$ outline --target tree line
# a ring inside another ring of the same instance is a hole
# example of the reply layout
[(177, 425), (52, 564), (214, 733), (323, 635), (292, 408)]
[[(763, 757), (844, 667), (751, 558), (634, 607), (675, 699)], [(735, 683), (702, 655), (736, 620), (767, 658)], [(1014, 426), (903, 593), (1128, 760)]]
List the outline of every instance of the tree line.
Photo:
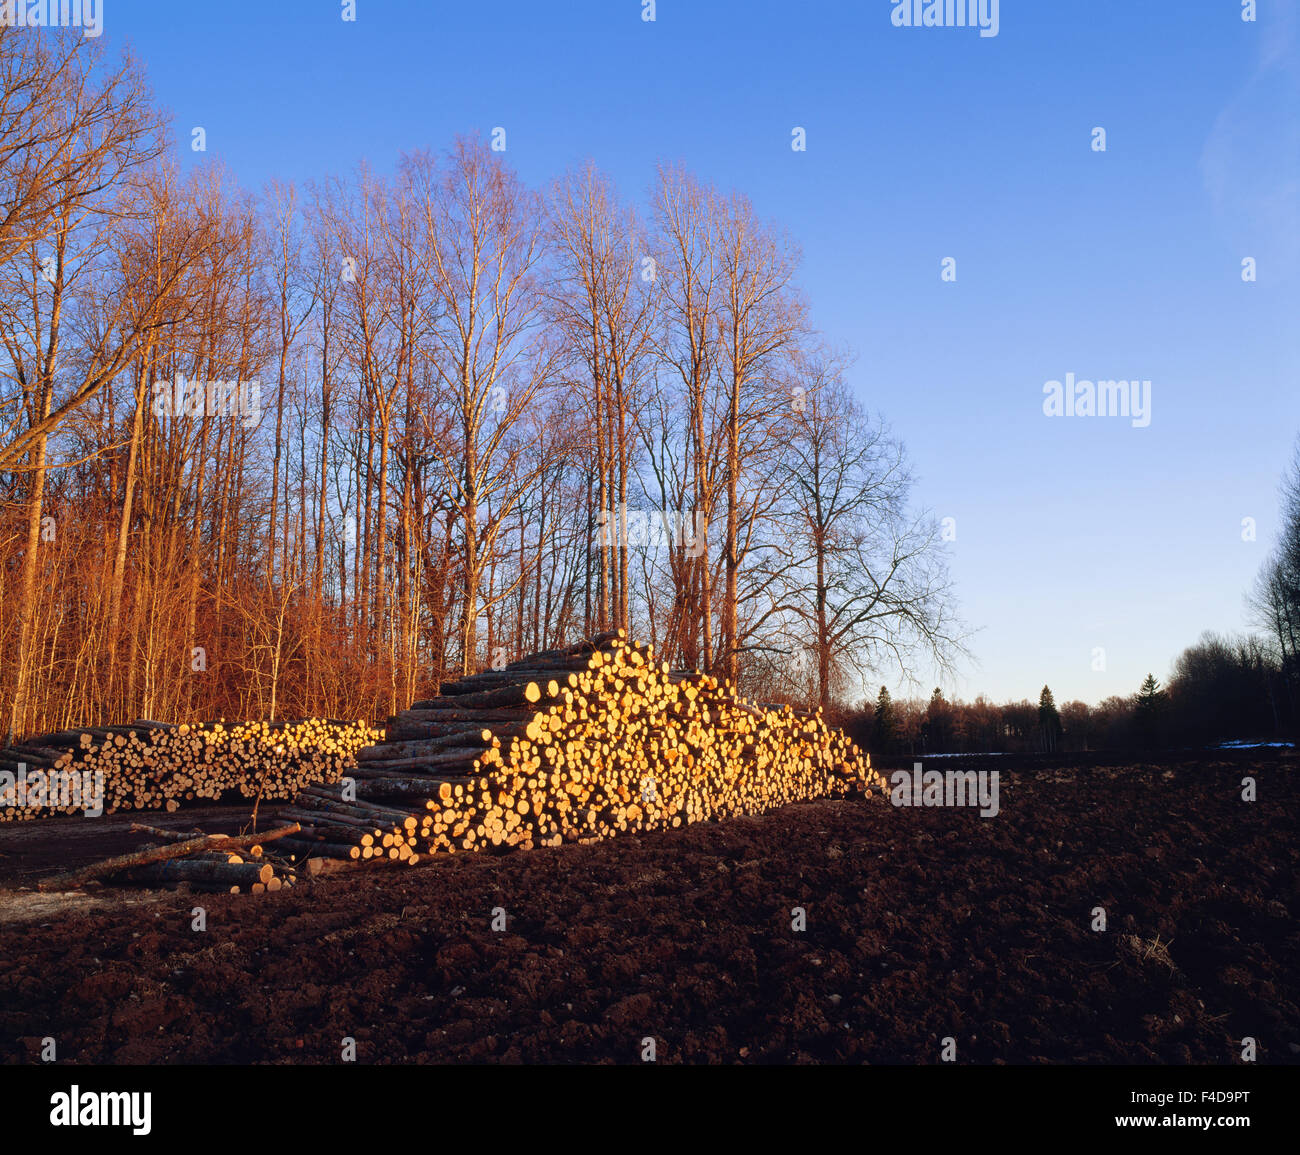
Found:
[(1058, 707), (1050, 688), (1044, 685), (1037, 704), (1027, 700), (996, 705), (981, 695), (972, 702), (950, 701), (936, 687), (929, 699), (895, 700), (882, 685), (876, 698), (849, 712), (848, 727), (861, 744), (877, 755), (1012, 752), (1085, 752), (1090, 750), (1195, 747), (1235, 741), (1295, 741), (1300, 735), (1300, 448), (1300, 441), (1280, 485), (1281, 534), (1245, 600), (1257, 632), (1230, 637), (1208, 631), (1178, 656), (1164, 685), (1151, 673), (1132, 694), (1111, 696), (1094, 706), (1075, 700)]
[(757, 698), (829, 706), (855, 695), (862, 676), (888, 662), (951, 661), (963, 643), (936, 523), (910, 509), (911, 476), (903, 444), (855, 399), (845, 379), (850, 359), (811, 326), (794, 241), (739, 193), (710, 186), (679, 165), (660, 164), (642, 200), (629, 199), (592, 163), (531, 189), (478, 137), (400, 156), (394, 168), (246, 190), (217, 162), (182, 175), (139, 62), (80, 36), (0, 27), (0, 694), (8, 736), (131, 717), (381, 717), (432, 691), (440, 680), (618, 626), (652, 643), (666, 661), (720, 673)]

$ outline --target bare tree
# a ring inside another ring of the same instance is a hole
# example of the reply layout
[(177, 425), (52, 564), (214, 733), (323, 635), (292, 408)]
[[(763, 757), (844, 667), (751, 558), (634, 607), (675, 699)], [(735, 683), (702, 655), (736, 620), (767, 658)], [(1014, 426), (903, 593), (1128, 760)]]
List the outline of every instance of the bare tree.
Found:
[(755, 542), (756, 508), (741, 501), (745, 474), (764, 467), (789, 431), (790, 399), (786, 391), (784, 365), (806, 333), (804, 304), (792, 285), (799, 256), (790, 242), (775, 226), (759, 223), (747, 198), (735, 193), (717, 205), (714, 221), (721, 285), (718, 322), (722, 386), (726, 402), (726, 518), (723, 548), (725, 579), (722, 628), (722, 664), (727, 677), (736, 681), (741, 644), (738, 616), (740, 570), (749, 547)]
[(674, 605), (679, 619), (673, 630), (676, 646), (687, 666), (713, 667), (713, 576), (708, 549), (708, 528), (713, 521), (725, 469), (720, 450), (725, 436), (716, 373), (720, 358), (718, 312), (724, 290), (713, 235), (713, 194), (682, 168), (661, 167), (655, 191), (654, 214), (660, 259), (658, 280), (663, 321), (655, 349), (667, 372), (680, 380), (686, 417), (686, 445), (679, 461), (688, 476), (693, 516), (700, 520), (704, 538), (701, 549), (685, 553), (682, 580)]
[(1300, 714), (1300, 442), (1297, 443), (1291, 463), (1282, 480), (1280, 494), (1281, 532), (1274, 550), (1265, 563), (1247, 597), (1247, 603), (1255, 623), (1265, 630), (1285, 688), (1284, 694), (1294, 715)]
[(497, 539), (538, 464), (529, 460), (526, 441), (518, 436), (521, 418), (550, 381), (556, 354), (541, 338), (542, 298), (536, 281), (545, 241), (539, 202), (480, 140), (457, 140), (442, 171), (426, 153), (407, 157), (402, 167), (423, 225), (422, 247), (433, 298), (440, 316), (432, 334), (432, 361), (451, 397), (457, 420), (454, 443), (443, 463), (449, 490), (458, 505), (462, 583), (460, 661), (462, 674), (472, 671), (478, 659), (478, 629), (484, 580)]
[(924, 656), (945, 670), (963, 650), (963, 630), (954, 617), (952, 594), (937, 528), (926, 516), (911, 516), (906, 506), (911, 483), (903, 447), (879, 422), (871, 422), (849, 396), (832, 363), (817, 358), (805, 366), (801, 411), (794, 413), (796, 431), (784, 476), (795, 507), (795, 534), (783, 569), (792, 579), (787, 601), (793, 613), (795, 643), (809, 647), (815, 660), (818, 703), (829, 707), (838, 674), (873, 674), (888, 660), (909, 671), (915, 658)]
[[(135, 182), (162, 150), (162, 123), (148, 103), (142, 76), (129, 56), (115, 69), (102, 69), (99, 49), (83, 39), (60, 33), (47, 38), (0, 25), (0, 201), (6, 208), (0, 227), (0, 262), (11, 270), (22, 269), (51, 286), (44, 316), (53, 328), (32, 336), (58, 347), (59, 315), (72, 287), (68, 280), (73, 271), (88, 276), (96, 271), (114, 225), (147, 211)], [(108, 340), (81, 360), (77, 379), (57, 398), (39, 399), (45, 384), (28, 371), (10, 378), (20, 392), (0, 394), (0, 471), (39, 470), (46, 436), (125, 367), (158, 326), (165, 296), (155, 293), (152, 309), (143, 314), (120, 309), (105, 331)], [(57, 363), (47, 348), (44, 367), (48, 377)], [(30, 306), (30, 291), (19, 295)]]
[(635, 214), (621, 202), (610, 181), (591, 164), (554, 183), (550, 200), (550, 222), (557, 273), (550, 299), (553, 316), (569, 348), (583, 367), (588, 430), (594, 451), (600, 563), (597, 588), (596, 629), (629, 626), (629, 590), (627, 509), (634, 443), (633, 424), (640, 401), (637, 393), (645, 355), (653, 335), (655, 299), (646, 289), (653, 281), (653, 267), (644, 263), (644, 243)]

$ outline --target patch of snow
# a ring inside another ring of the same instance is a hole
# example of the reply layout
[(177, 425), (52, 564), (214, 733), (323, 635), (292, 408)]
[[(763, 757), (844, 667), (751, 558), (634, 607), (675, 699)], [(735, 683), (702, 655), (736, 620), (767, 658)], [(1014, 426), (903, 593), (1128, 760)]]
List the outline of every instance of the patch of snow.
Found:
[(1235, 740), (1221, 743), (1215, 748), (1222, 749), (1247, 749), (1270, 748), (1294, 748), (1295, 744), (1291, 742), (1247, 742), (1243, 740)]
[(949, 758), (1005, 756), (1007, 752), (990, 752), (986, 753), (978, 752), (969, 752), (965, 753), (951, 753), (929, 754), (913, 755), (918, 759)]

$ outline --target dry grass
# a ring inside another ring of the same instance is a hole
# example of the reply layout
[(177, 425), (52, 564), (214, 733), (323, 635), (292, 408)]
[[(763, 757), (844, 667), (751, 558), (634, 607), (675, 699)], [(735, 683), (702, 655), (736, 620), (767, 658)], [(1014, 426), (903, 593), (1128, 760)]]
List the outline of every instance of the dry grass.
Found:
[(1125, 949), (1140, 963), (1154, 962), (1167, 967), (1171, 973), (1178, 969), (1169, 953), (1168, 949), (1173, 940), (1162, 940), (1158, 934), (1146, 941), (1137, 935), (1126, 935), (1121, 937), (1121, 946)]

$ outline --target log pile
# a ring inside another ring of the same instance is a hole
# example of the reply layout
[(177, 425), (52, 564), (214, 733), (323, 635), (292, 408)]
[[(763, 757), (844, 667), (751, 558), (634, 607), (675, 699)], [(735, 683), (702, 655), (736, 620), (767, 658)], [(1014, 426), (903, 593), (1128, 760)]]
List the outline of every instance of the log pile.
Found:
[(296, 824), (257, 834), (236, 835), (206, 834), (199, 830), (180, 832), (132, 823), (132, 830), (149, 836), (163, 845), (143, 844), (134, 851), (43, 879), (37, 886), (42, 892), (75, 889), (87, 882), (103, 879), (119, 883), (137, 883), (155, 888), (185, 884), (192, 890), (222, 893), (264, 893), (294, 886), (295, 870), (286, 862), (266, 856), (263, 845), (300, 831)]
[(442, 685), (440, 694), (389, 720), (387, 741), (361, 750), (340, 784), (307, 786), (279, 818), (301, 824), (302, 832), (284, 840), (285, 848), (305, 855), (412, 862), (434, 853), (538, 847), (606, 838), (622, 832), (665, 829), (712, 818), (763, 812), (790, 802), (849, 794), (885, 794), (886, 786), (863, 753), (819, 714), (746, 702), (729, 685), (713, 677), (656, 664), (650, 647), (627, 642), (620, 631)]
[[(376, 742), (382, 735), (367, 723), (312, 719), (291, 723), (216, 723), (172, 724), (143, 720), (127, 725), (70, 729), (0, 751), (0, 822), (83, 812), (91, 806), (90, 796), (102, 772), (103, 811), (157, 809), (175, 810), (187, 801), (216, 800), (234, 792), (248, 799), (287, 800), (308, 784), (337, 780), (358, 749)], [(70, 788), (80, 788), (81, 797), (71, 797)]]

